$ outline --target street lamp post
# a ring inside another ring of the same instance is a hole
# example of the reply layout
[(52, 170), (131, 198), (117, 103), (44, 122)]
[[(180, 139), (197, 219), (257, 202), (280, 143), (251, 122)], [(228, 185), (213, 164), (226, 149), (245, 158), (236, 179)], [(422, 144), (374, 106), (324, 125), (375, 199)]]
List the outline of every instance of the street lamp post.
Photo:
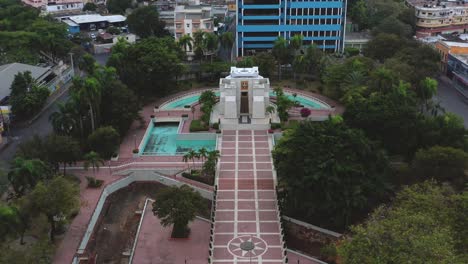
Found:
[(136, 134), (132, 135), (134, 136), (134, 149), (138, 148), (136, 146)]

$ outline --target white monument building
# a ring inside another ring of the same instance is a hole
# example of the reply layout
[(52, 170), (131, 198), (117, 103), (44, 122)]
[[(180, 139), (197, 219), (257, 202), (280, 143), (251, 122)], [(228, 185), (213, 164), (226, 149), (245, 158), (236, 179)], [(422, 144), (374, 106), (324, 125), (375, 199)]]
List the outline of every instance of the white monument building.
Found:
[(270, 103), (269, 99), (270, 85), (269, 79), (259, 75), (258, 67), (246, 68), (241, 68), (231, 67), (230, 75), (225, 78), (220, 78), (220, 102), (218, 106), (220, 126), (223, 129), (268, 129), (270, 125), (270, 115), (266, 110)]

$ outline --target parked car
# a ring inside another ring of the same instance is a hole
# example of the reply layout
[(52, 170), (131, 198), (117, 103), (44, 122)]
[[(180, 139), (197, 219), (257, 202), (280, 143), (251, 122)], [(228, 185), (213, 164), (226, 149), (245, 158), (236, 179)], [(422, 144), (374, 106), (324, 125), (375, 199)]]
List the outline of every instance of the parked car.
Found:
[(92, 34), (91, 32), (90, 37), (92, 40), (96, 40), (96, 36), (93, 32)]

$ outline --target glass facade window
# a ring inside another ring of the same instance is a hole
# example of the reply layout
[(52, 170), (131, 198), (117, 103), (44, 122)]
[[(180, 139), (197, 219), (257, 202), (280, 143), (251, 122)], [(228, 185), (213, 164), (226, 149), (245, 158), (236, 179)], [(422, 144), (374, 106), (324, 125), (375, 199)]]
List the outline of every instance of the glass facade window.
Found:
[(342, 52), (343, 48), (344, 29), (346, 10), (346, 0), (237, 0), (237, 56), (245, 56), (257, 51), (267, 50), (271, 49), (276, 38), (281, 36), (288, 40), (295, 35), (302, 35), (304, 38), (304, 45), (316, 44), (325, 51), (336, 52)]

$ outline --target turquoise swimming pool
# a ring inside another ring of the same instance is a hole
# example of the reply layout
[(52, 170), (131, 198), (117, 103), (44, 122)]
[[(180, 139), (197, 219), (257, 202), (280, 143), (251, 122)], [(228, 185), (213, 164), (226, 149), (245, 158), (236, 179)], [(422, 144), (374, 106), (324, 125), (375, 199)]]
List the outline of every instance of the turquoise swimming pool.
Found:
[[(190, 105), (194, 104), (199, 101), (200, 94), (195, 94), (180, 98), (168, 103), (161, 106), (161, 109), (165, 110), (169, 110), (181, 108), (184, 108), (185, 105)], [(295, 97), (289, 93), (285, 93), (289, 99), (297, 102), (305, 107), (309, 108), (318, 109), (328, 108), (329, 107), (320, 102), (312, 98), (299, 95)], [(275, 96), (275, 92), (270, 91), (270, 96)], [(219, 96), (219, 92), (215, 92), (216, 96)]]
[(191, 150), (197, 150), (204, 147), (208, 150), (214, 150), (216, 147), (216, 140), (214, 136), (213, 139), (190, 139), (184, 138), (184, 135), (178, 134), (179, 122), (170, 122), (168, 123), (157, 123), (151, 127), (146, 139), (141, 155), (147, 156), (154, 155), (165, 156), (182, 155)]

